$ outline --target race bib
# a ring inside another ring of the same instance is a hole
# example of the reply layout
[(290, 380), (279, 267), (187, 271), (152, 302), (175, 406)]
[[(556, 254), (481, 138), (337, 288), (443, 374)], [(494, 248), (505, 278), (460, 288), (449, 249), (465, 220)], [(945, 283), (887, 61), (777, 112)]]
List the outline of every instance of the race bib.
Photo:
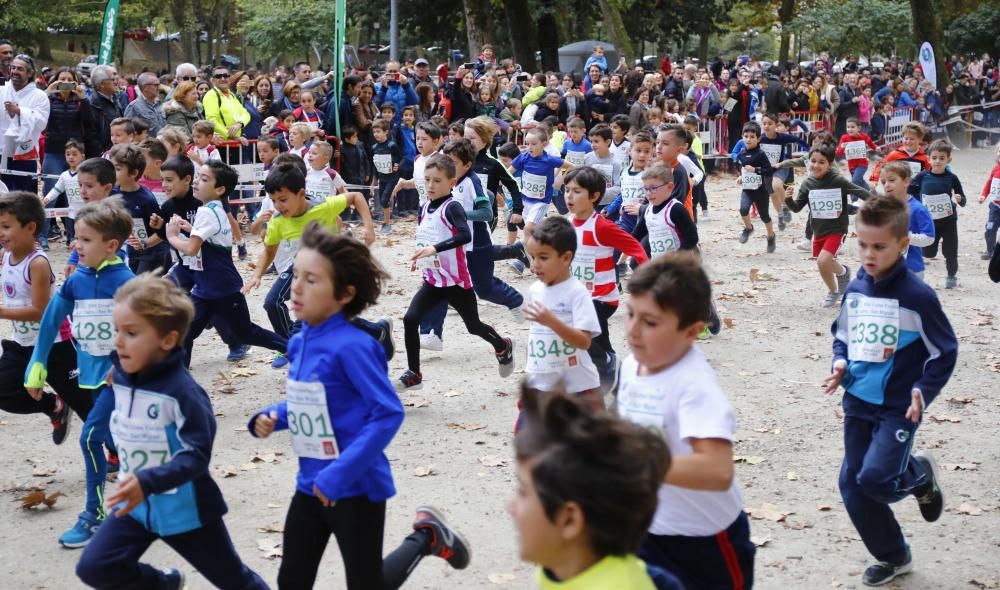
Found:
[(616, 163), (618, 163), (620, 168), (625, 169), (630, 156), (628, 152), (615, 149), (617, 150), (613, 153), (613, 158)]
[(253, 167), (253, 177), (254, 181), (261, 183), (265, 181), (269, 171), (265, 169), (263, 164), (254, 164)]
[(181, 254), (180, 257), (181, 264), (195, 271), (203, 271), (204, 267), (202, 255), (202, 251), (200, 250), (196, 255), (192, 256)]
[(391, 154), (375, 154), (373, 157), (373, 162), (377, 172), (381, 174), (390, 174), (392, 171), (392, 158)]
[(992, 178), (989, 193), (989, 197), (992, 202), (1000, 204), (1000, 178)]
[(852, 141), (845, 144), (844, 149), (845, 157), (849, 160), (867, 159), (867, 147), (864, 141)]
[(760, 189), (763, 183), (762, 175), (744, 171), (741, 176), (741, 183), (744, 190), (755, 190)]
[(415, 188), (418, 194), (418, 201), (421, 206), (426, 203), (427, 199), (427, 195), (426, 180), (423, 176), (414, 176), (413, 181), (414, 179)]
[(892, 357), (898, 345), (899, 337), (899, 303), (897, 299), (875, 298), (853, 293), (848, 296), (846, 304), (848, 312), (848, 358), (853, 361), (881, 363)]
[(914, 177), (922, 171), (922, 165), (920, 162), (908, 161), (907, 162), (911, 172), (911, 177)]
[(594, 283), (596, 276), (595, 256), (591, 253), (587, 253), (577, 250), (575, 255), (571, 264), (571, 273), (576, 279), (582, 283), (589, 292), (593, 292)]
[[(416, 244), (418, 249), (434, 246), (437, 242), (437, 236), (434, 228), (429, 222), (418, 226), (416, 234)], [(434, 256), (420, 258), (416, 260), (416, 268), (423, 269), (435, 270), (440, 269), (441, 265), (439, 256), (435, 254)]]
[(307, 200), (313, 203), (318, 204), (322, 202), (326, 197), (330, 196), (329, 187), (326, 183), (320, 182), (310, 182), (307, 180), (305, 189)]
[(72, 336), (81, 350), (93, 356), (108, 356), (114, 349), (114, 341), (116, 334), (112, 318), (114, 303), (113, 299), (93, 299), (89, 300), (79, 300), (75, 302), (72, 318)]
[(726, 102), (724, 106), (724, 110), (728, 112), (731, 112), (735, 107), (737, 103), (736, 99), (731, 98), (726, 101)]
[(579, 151), (570, 151), (568, 150), (564, 159), (570, 163), (575, 167), (579, 167), (584, 165), (586, 153), (585, 152)]
[(323, 384), (319, 382), (304, 382), (288, 379), (286, 383), (286, 400), (288, 428), (292, 438), (293, 449), (299, 457), (330, 460), (339, 458), (339, 450), (332, 425)]
[(146, 233), (146, 225), (140, 217), (132, 217), (132, 232), (135, 236), (141, 240), (144, 240), (149, 237)]
[(523, 195), (528, 198), (539, 200), (543, 200), (546, 195), (546, 177), (540, 175), (523, 172), (521, 178), (521, 190)]
[(621, 184), (621, 195), (623, 205), (634, 203), (640, 203), (645, 195), (644, 185), (640, 175), (631, 175), (627, 174), (622, 177)]
[(671, 252), (678, 250), (680, 245), (678, 242), (676, 233), (670, 227), (657, 227), (650, 229), (648, 237), (649, 241), (651, 257)]
[[(120, 482), (145, 469), (159, 467), (170, 461), (173, 455), (171, 452), (165, 429), (162, 425), (155, 422), (151, 423), (144, 417), (156, 415), (151, 413), (155, 407), (158, 411), (158, 406), (154, 404), (140, 411), (139, 417), (131, 418), (116, 411), (112, 416), (110, 426), (115, 442), (120, 463), (120, 468), (117, 478)], [(178, 490), (174, 488), (160, 494), (174, 494)]]
[(761, 143), (760, 147), (767, 157), (772, 166), (776, 165), (780, 160), (782, 146), (777, 144), (765, 144)]
[(68, 217), (75, 219), (77, 213), (84, 203), (78, 182), (75, 179), (65, 185), (68, 205)]
[[(562, 371), (579, 365), (579, 351), (567, 343), (552, 330), (537, 323), (532, 323), (529, 332), (527, 365), (526, 372), (531, 373), (548, 373)], [(571, 325), (572, 319), (571, 312), (555, 313), (562, 322)]]
[(841, 189), (814, 189), (809, 191), (809, 204), (812, 217), (816, 219), (836, 219), (841, 216), (843, 209), (843, 199)]
[(936, 194), (932, 195), (922, 195), (922, 199), (923, 203), (934, 220), (940, 219), (951, 216), (954, 212), (952, 199), (949, 194)]
[[(33, 346), (37, 343), (37, 339), (40, 329), (40, 323), (35, 321), (12, 320), (12, 339), (21, 346), (29, 347)], [(5, 299), (5, 306), (12, 309), (25, 308), (31, 307), (31, 300), (27, 299)]]

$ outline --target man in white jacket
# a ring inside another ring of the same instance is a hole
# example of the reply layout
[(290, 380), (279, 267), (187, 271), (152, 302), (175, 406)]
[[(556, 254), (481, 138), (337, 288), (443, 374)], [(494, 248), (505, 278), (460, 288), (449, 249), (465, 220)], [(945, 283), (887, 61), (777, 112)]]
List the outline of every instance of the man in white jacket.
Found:
[[(0, 88), (0, 103), (3, 107), (0, 113), (0, 170), (37, 173), (39, 168), (39, 157), (38, 140), (48, 123), (50, 104), (47, 95), (34, 85), (35, 69), (33, 60), (27, 55), (18, 55), (11, 61), (9, 82)], [(37, 180), (30, 176), (0, 173), (0, 180), (11, 190), (23, 190), (37, 194)]]

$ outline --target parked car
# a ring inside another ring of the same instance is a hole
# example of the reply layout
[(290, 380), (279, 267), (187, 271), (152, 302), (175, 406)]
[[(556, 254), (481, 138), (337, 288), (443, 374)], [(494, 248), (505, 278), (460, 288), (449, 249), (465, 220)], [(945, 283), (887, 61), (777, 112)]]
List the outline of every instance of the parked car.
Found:
[(93, 68), (98, 65), (98, 56), (93, 54), (87, 56), (76, 65), (76, 73), (82, 78), (89, 78)]

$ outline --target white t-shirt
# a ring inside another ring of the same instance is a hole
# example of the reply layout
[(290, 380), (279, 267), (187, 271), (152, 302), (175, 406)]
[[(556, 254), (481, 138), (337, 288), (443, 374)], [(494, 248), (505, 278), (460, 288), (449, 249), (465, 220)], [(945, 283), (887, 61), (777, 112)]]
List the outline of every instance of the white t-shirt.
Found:
[[(689, 438), (711, 438), (732, 441), (735, 433), (735, 418), (730, 404), (723, 391), (711, 366), (698, 348), (692, 347), (685, 356), (673, 365), (656, 374), (640, 376), (638, 362), (631, 355), (622, 362), (618, 393), (618, 412), (635, 423), (660, 429), (673, 457), (692, 455)], [(658, 507), (649, 531), (654, 535), (710, 536), (728, 528), (742, 512), (742, 501), (739, 486), (735, 479), (730, 488), (724, 492), (692, 490), (666, 484), (661, 485), (658, 495)]]
[[(598, 373), (587, 351), (571, 347), (550, 329), (533, 322), (529, 326), (529, 344), (526, 368), (527, 384), (531, 387), (544, 391), (554, 390), (561, 382), (567, 392), (576, 393), (598, 388), (600, 384)], [(594, 337), (601, 335), (601, 329), (590, 293), (583, 284), (571, 277), (563, 282), (549, 286), (538, 280), (528, 290), (527, 301), (540, 303), (550, 310), (566, 324), (589, 333)]]
[(346, 184), (343, 179), (339, 174), (328, 167), (323, 169), (317, 170), (310, 166), (306, 175), (306, 192), (307, 200), (314, 204), (319, 204), (325, 202), (327, 197), (336, 195), (340, 189), (346, 188)]

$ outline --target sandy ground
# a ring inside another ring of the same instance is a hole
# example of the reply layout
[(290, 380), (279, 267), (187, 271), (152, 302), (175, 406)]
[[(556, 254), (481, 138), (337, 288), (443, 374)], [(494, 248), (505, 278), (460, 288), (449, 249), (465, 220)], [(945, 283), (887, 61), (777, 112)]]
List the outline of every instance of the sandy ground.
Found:
[[(819, 308), (824, 291), (812, 260), (793, 245), (802, 236), (804, 214), (779, 236), (778, 252), (767, 256), (762, 230), (743, 246), (736, 241), (738, 191), (732, 177), (715, 176), (710, 182), (711, 217), (699, 227), (720, 313), (730, 326), (719, 336), (701, 344), (719, 374), (738, 418), (737, 470), (757, 541), (756, 579), (758, 588), (856, 588), (869, 558), (842, 506), (836, 482), (842, 454), (839, 397), (824, 397), (819, 386), (829, 367), (831, 310)], [(410, 579), (407, 588), (530, 588), (532, 568), (519, 560), (515, 532), (503, 506), (514, 489), (511, 440), (518, 380), (498, 378), (490, 347), (465, 333), (456, 315), (446, 321), (445, 352), (425, 354), (425, 389), (404, 397), (407, 418), (388, 451), (399, 492), (387, 505), (386, 553), (408, 533), (415, 507), (424, 502), (440, 506), (472, 543), (473, 559), (469, 569), (457, 573), (436, 557), (425, 560)], [(1000, 364), (996, 326), (996, 286), (986, 278), (982, 232), (987, 209), (975, 200), (993, 163), (992, 150), (957, 152), (954, 166), (972, 199), (960, 213), (960, 287), (945, 292), (943, 259), (928, 261), (927, 281), (937, 289), (961, 343), (958, 366), (951, 383), (930, 408), (915, 447), (932, 450), (948, 470), (943, 479), (948, 509), (938, 524), (923, 523), (914, 500), (906, 499), (895, 507), (912, 547), (917, 570), (891, 586), (905, 589), (997, 588), (1000, 577), (1000, 450), (992, 437), (1000, 423), (996, 394)], [(276, 581), (281, 525), (294, 488), (295, 462), (286, 433), (261, 441), (245, 432), (248, 415), (281, 397), (284, 372), (270, 369), (271, 354), (255, 348), (239, 372), (225, 361), (226, 349), (213, 333), (196, 343), (194, 375), (211, 394), (219, 425), (212, 466), (231, 509), (226, 520), (241, 556), (271, 584)], [(60, 447), (51, 446), (48, 423), (40, 416), (0, 416), (3, 534), (0, 538), (0, 585), (4, 588), (77, 588), (74, 567), (80, 553), (58, 547), (56, 537), (73, 523), (83, 501), (78, 420), (71, 441)], [(396, 321), (396, 343), (402, 348), (402, 316), (419, 279), (401, 259), (411, 251), (412, 226), (402, 224), (390, 240), (380, 238), (375, 251), (394, 276), (379, 305), (365, 316), (389, 315)], [(503, 309), (484, 303), (479, 312), (503, 334), (513, 334), (519, 345), (518, 366), (522, 364), (526, 331)], [(31, 485), (66, 494), (53, 508), (22, 509), (16, 499)], [(323, 562), (318, 587), (342, 588), (342, 563), (332, 544)], [(146, 555), (154, 565), (189, 567), (164, 544), (156, 544)], [(523, 291), (533, 281), (500, 265), (497, 273)], [(261, 306), (268, 283), (249, 302), (255, 321), (268, 325)], [(612, 318), (613, 343), (624, 353), (623, 312)], [(406, 359), (401, 349), (389, 368), (392, 377), (400, 375)], [(854, 240), (849, 240), (842, 258), (856, 268)], [(62, 269), (63, 243), (53, 245), (54, 266)], [(208, 588), (204, 578), (190, 572), (189, 588)], [(750, 280), (751, 269), (758, 269), (756, 283)], [(232, 385), (219, 379), (224, 370)]]

